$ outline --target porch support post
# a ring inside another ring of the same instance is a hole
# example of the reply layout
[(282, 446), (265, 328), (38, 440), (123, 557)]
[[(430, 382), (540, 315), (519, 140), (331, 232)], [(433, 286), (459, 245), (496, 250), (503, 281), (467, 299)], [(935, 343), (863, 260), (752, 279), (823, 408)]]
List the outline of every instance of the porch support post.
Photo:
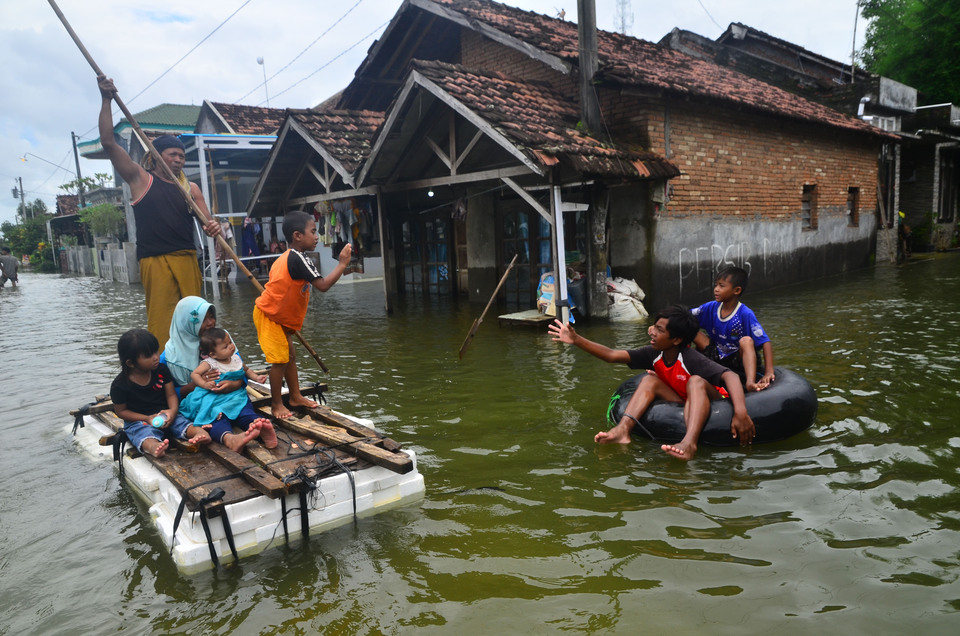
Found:
[(392, 314), (393, 311), (391, 293), (391, 281), (395, 280), (395, 276), (393, 264), (393, 252), (389, 247), (389, 237), (387, 232), (389, 226), (386, 222), (386, 212), (383, 206), (383, 198), (379, 189), (380, 188), (376, 188), (376, 196), (378, 223), (380, 236), (383, 271), (384, 307), (387, 314)]
[(561, 314), (563, 323), (569, 323), (569, 309), (567, 301), (568, 295), (565, 266), (565, 243), (562, 206), (561, 190), (559, 185), (554, 184), (551, 188), (551, 204), (553, 215), (555, 277), (560, 298)]
[[(201, 275), (203, 291), (206, 295), (207, 272), (209, 267), (211, 278), (211, 284), (214, 301), (220, 298), (220, 290), (217, 281), (215, 262), (215, 243), (212, 237), (200, 234), (206, 240), (207, 251), (206, 255), (201, 253), (202, 261)], [(206, 150), (203, 137), (199, 135), (196, 140), (201, 183), (201, 190), (211, 217), (216, 218), (215, 212), (211, 204), (212, 199), (209, 188), (217, 186), (209, 183)], [(193, 224), (196, 228), (196, 220)]]

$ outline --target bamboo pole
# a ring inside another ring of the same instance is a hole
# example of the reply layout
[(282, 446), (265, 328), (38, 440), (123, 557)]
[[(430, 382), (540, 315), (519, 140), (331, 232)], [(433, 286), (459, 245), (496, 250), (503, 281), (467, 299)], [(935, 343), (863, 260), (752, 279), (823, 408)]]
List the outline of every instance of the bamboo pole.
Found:
[(502, 276), (485, 308), (479, 318), (474, 321), (459, 351), (459, 357), (461, 360), (484, 318), (491, 306), (517, 260), (518, 254), (515, 254), (508, 267)]
[[(112, 97), (145, 147), (152, 156), (166, 179), (177, 184), (177, 179), (167, 164), (163, 160), (126, 106), (115, 91)], [(85, 47), (54, 0), (48, 0), (50, 5), (83, 55), (98, 77), (105, 75)], [(216, 240), (223, 251), (237, 264), (238, 268), (261, 294), (264, 288), (221, 235), (217, 234)], [(193, 200), (190, 193), (181, 189), (187, 204), (191, 211), (200, 221), (202, 225), (206, 225), (209, 221)], [(329, 372), (321, 358), (298, 331), (294, 331), (295, 336), (307, 350), (325, 373)]]

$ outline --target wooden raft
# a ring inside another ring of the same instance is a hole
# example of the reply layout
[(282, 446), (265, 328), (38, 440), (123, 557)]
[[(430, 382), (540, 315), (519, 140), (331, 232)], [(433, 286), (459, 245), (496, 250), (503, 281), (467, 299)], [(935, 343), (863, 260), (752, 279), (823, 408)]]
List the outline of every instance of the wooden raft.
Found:
[[(342, 469), (359, 470), (372, 464), (403, 474), (413, 470), (412, 458), (402, 451), (400, 444), (323, 406), (311, 409), (294, 407), (295, 416), (283, 421), (270, 417), (270, 397), (252, 387), (248, 387), (255, 410), (272, 421), (277, 433), (278, 447), (269, 450), (256, 440), (246, 444), (241, 455), (218, 443), (196, 446), (180, 441), (173, 442), (162, 458), (144, 455), (177, 489), (186, 500), (186, 507), (191, 511), (197, 510), (202, 499), (218, 488), (225, 490), (223, 499), (207, 506), (209, 515), (217, 516), (224, 506), (263, 495), (273, 498), (300, 491), (307, 487), (305, 480), (312, 480)], [(113, 405), (107, 400), (86, 408), (85, 413), (96, 417), (115, 431), (123, 429), (123, 422), (113, 412)], [(113, 439), (109, 436), (100, 440), (101, 445), (110, 445)], [(140, 456), (134, 448), (127, 449), (128, 456)], [(308, 392), (324, 391), (327, 386), (322, 385)]]

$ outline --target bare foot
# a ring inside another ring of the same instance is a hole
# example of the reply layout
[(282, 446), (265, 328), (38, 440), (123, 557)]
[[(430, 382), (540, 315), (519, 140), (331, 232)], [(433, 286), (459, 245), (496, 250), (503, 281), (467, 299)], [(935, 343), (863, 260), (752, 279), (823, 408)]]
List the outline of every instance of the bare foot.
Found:
[(189, 443), (198, 445), (201, 444), (208, 444), (212, 441), (207, 431), (199, 428), (199, 431), (187, 440)]
[(244, 433), (228, 433), (224, 435), (222, 443), (234, 452), (240, 452), (245, 445), (259, 436), (260, 430), (255, 421)]
[(608, 431), (601, 431), (596, 434), (594, 440), (596, 443), (605, 444), (617, 443), (622, 444), (629, 444), (631, 441), (629, 430), (619, 424)]
[(672, 456), (685, 461), (692, 459), (696, 453), (697, 449), (696, 445), (695, 445), (683, 442), (673, 445), (662, 445), (661, 449)]
[(277, 448), (278, 441), (276, 433), (271, 421), (266, 418), (259, 418), (251, 424), (251, 429), (257, 427), (261, 439), (265, 447), (269, 449)]
[(142, 443), (140, 450), (157, 458), (163, 457), (169, 445), (169, 440), (165, 439), (161, 441), (157, 440), (154, 438), (149, 438)]
[(302, 406), (308, 408), (315, 408), (319, 405), (317, 402), (309, 399), (302, 395), (296, 396), (290, 396), (289, 400), (290, 406)]
[(271, 412), (272, 416), (281, 419), (287, 419), (293, 416), (293, 414), (281, 401), (279, 404), (271, 402)]

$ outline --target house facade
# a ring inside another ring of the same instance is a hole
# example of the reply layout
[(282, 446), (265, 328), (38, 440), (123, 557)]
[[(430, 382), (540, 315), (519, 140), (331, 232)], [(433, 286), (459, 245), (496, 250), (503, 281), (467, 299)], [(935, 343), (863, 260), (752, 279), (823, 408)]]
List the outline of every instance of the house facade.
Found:
[[(756, 290), (867, 266), (873, 259), (877, 229), (878, 155), (893, 136), (860, 120), (729, 68), (663, 46), (482, 0), (412, 0), (405, 2), (331, 110), (288, 114), (248, 209), (255, 216), (277, 215), (292, 209), (313, 210), (350, 199), (372, 211), (387, 296), (407, 292), (463, 295), (475, 300), (486, 299), (514, 255), (519, 257), (501, 299), (524, 309), (533, 306), (540, 276), (560, 262), (585, 287), (583, 312), (605, 316), (607, 273), (637, 280), (654, 308), (669, 302), (695, 303), (709, 296), (717, 269), (729, 263), (746, 267)], [(302, 120), (307, 116), (340, 118), (337, 125), (351, 136), (332, 134), (329, 126), (306, 127)]]
[(884, 144), (878, 161), (880, 174), (876, 196), (879, 216), (877, 262), (895, 259), (898, 212), (903, 212), (905, 224), (913, 228), (913, 247), (920, 250), (944, 249), (956, 243), (958, 206), (957, 195), (960, 179), (955, 169), (960, 131), (957, 109), (952, 104), (918, 105), (921, 98), (914, 88), (822, 56), (743, 24), (734, 23), (715, 41), (676, 28), (661, 40), (663, 45), (724, 65), (859, 118), (883, 130), (894, 133), (896, 138)]

